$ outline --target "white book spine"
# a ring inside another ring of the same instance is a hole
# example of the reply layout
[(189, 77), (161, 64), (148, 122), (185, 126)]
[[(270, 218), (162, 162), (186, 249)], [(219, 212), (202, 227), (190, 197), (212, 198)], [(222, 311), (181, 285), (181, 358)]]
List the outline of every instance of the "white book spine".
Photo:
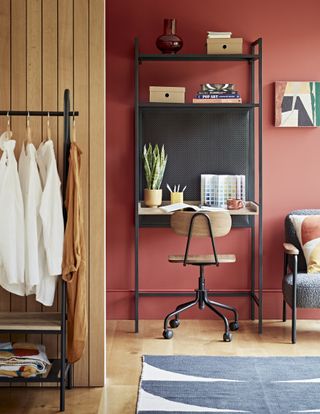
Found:
[(242, 175), (242, 199), (245, 203), (246, 199), (246, 181), (245, 177), (246, 179), (245, 175)]
[(210, 35), (230, 35), (231, 37), (232, 33), (233, 32), (221, 32), (211, 31), (207, 31), (207, 34)]
[(207, 39), (211, 39), (226, 38), (231, 38), (231, 35), (209, 35), (208, 34)]

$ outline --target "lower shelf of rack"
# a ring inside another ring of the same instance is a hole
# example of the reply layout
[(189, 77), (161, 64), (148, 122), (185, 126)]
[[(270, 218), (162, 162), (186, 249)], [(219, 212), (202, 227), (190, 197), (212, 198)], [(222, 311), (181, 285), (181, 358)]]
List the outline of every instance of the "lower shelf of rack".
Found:
[[(52, 363), (49, 373), (43, 376), (41, 375), (35, 377), (27, 378), (17, 377), (13, 378), (5, 377), (0, 377), (0, 384), (1, 382), (10, 383), (16, 382), (31, 383), (40, 383), (44, 382), (53, 383), (59, 382), (61, 377), (61, 360), (59, 359), (53, 359), (49, 361)], [(67, 363), (65, 371), (65, 375), (66, 377), (67, 373), (70, 368), (70, 364)]]
[(0, 312), (0, 333), (48, 333), (57, 334), (61, 333), (61, 314), (57, 312)]

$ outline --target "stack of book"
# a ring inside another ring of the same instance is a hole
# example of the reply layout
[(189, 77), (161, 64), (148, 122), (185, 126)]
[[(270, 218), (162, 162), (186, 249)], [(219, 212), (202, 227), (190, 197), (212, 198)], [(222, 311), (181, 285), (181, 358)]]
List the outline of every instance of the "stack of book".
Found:
[(201, 89), (197, 92), (193, 100), (193, 103), (202, 103), (200, 104), (209, 103), (217, 104), (226, 103), (243, 103), (239, 93), (235, 88), (235, 84), (214, 84), (216, 83), (210, 84), (201, 84)]
[(207, 34), (207, 39), (225, 38), (231, 38), (232, 33), (230, 32), (220, 32), (208, 31)]
[(207, 38), (206, 42), (207, 48), (207, 54), (241, 54), (242, 50), (243, 38), (232, 38), (232, 32), (219, 32), (207, 31)]

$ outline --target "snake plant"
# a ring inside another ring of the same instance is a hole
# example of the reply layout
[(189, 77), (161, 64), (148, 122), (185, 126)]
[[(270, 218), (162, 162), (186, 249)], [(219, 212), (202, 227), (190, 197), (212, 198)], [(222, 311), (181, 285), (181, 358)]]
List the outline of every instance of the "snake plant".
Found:
[(160, 152), (158, 145), (156, 144), (153, 150), (151, 143), (150, 142), (148, 148), (144, 144), (143, 153), (143, 160), (144, 164), (145, 176), (148, 190), (155, 189), (160, 189), (164, 174), (167, 162), (167, 154), (165, 154), (165, 150), (163, 144)]

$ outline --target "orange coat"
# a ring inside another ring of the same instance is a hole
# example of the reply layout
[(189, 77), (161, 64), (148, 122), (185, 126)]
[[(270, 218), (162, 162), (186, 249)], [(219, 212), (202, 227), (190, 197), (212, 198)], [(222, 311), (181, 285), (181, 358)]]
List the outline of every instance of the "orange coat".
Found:
[(67, 312), (68, 316), (67, 327), (67, 355), (69, 363), (74, 363), (81, 358), (85, 345), (87, 334), (87, 298), (86, 263), (86, 257), (84, 233), (83, 212), (82, 198), (80, 178), (80, 165), (81, 151), (76, 143), (72, 142), (71, 145), (69, 159), (69, 168), (67, 182), (65, 206), (67, 211), (67, 219), (64, 242), (64, 247), (62, 271), (62, 277), (67, 283), (67, 298), (68, 308)]

